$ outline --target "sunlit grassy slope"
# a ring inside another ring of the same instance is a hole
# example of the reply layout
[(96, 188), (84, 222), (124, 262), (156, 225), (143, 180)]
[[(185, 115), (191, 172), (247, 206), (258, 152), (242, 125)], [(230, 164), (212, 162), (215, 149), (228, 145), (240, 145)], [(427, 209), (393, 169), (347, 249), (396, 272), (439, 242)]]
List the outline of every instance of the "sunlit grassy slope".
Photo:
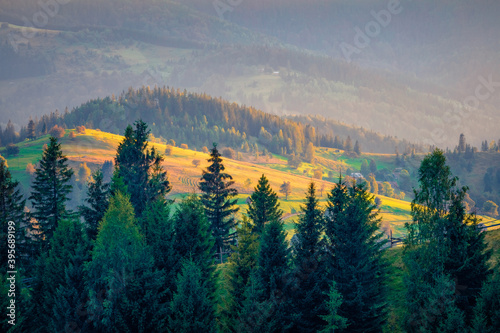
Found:
[[(293, 231), (293, 223), (296, 219), (305, 195), (306, 189), (313, 178), (304, 175), (304, 169), (307, 175), (311, 175), (311, 170), (318, 167), (306, 163), (297, 170), (290, 169), (286, 164), (286, 158), (279, 156), (274, 156), (269, 160), (260, 159), (254, 162), (253, 157), (246, 157), (246, 161), (240, 161), (224, 158), (224, 163), (226, 170), (234, 179), (235, 185), (239, 192), (238, 199), (241, 213), (246, 211), (246, 200), (251, 193), (261, 175), (265, 174), (274, 190), (280, 194), (281, 206), (285, 214), (287, 231)], [(67, 130), (65, 136), (60, 140), (63, 152), (67, 157), (71, 167), (77, 169), (81, 163), (85, 162), (93, 170), (97, 168), (106, 160), (113, 160), (118, 146), (123, 137), (97, 130), (87, 129), (84, 134), (76, 134), (75, 138), (71, 139), (68, 134), (74, 130)], [(173, 189), (169, 196), (174, 199), (179, 198), (188, 193), (199, 192), (197, 185), (203, 170), (208, 166), (208, 154), (201, 152), (172, 146), (172, 155), (165, 157), (164, 166), (168, 173)], [(30, 175), (25, 171), (28, 163), (36, 164), (41, 157), (44, 144), (48, 143), (48, 135), (35, 140), (19, 143), (20, 151), (19, 156), (7, 158), (10, 169), (14, 177), (20, 181), (26, 190), (30, 185)], [(384, 230), (392, 229), (394, 237), (404, 236), (404, 223), (410, 219), (410, 202), (379, 196), (382, 201), (380, 209)], [(331, 149), (318, 148), (317, 153), (325, 170), (327, 166), (332, 170), (337, 166), (350, 166), (359, 167), (360, 159), (348, 159)], [(322, 205), (326, 204), (327, 193), (334, 184), (328, 181), (314, 179), (318, 190), (318, 196)], [(289, 181), (292, 186), (292, 193), (286, 201), (284, 196), (278, 192), (280, 185), (285, 181)], [(385, 155), (370, 155), (382, 166), (391, 160)], [(160, 143), (149, 143), (163, 153), (168, 146)], [(193, 163), (194, 159), (201, 161), (197, 168)], [(247, 179), (251, 180), (251, 186), (244, 186)], [(488, 224), (492, 219), (484, 217), (484, 223)], [(327, 164), (334, 163), (333, 167)]]

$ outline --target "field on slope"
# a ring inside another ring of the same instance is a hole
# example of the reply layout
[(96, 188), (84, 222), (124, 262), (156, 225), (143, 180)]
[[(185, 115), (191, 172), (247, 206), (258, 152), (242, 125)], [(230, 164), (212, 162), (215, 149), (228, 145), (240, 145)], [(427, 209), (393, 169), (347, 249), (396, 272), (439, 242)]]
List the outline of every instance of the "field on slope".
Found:
[[(293, 222), (296, 218), (304, 198), (307, 187), (312, 180), (316, 183), (317, 191), (321, 204), (325, 207), (327, 194), (334, 183), (329, 181), (313, 179), (309, 176), (300, 175), (302, 169), (292, 170), (286, 165), (284, 156), (274, 156), (271, 160), (267, 161), (260, 159), (254, 163), (247, 161), (239, 161), (227, 158), (223, 158), (226, 171), (232, 175), (239, 193), (238, 198), (238, 204), (241, 208), (240, 214), (246, 211), (246, 200), (251, 193), (261, 175), (265, 174), (269, 180), (272, 188), (279, 194), (281, 207), (285, 214), (287, 231), (293, 231)], [(94, 170), (101, 166), (105, 161), (114, 159), (117, 147), (122, 140), (122, 136), (95, 130), (87, 129), (84, 134), (78, 134), (73, 130), (66, 130), (65, 136), (60, 140), (63, 152), (68, 158), (70, 167), (74, 169), (77, 177), (80, 164), (85, 162), (90, 169)], [(165, 156), (164, 167), (168, 171), (169, 179), (173, 187), (169, 197), (173, 199), (180, 198), (189, 193), (199, 193), (197, 185), (203, 170), (207, 167), (209, 155), (202, 152), (173, 147), (171, 156)], [(32, 141), (27, 141), (17, 144), (20, 149), (19, 155), (6, 158), (11, 172), (14, 178), (19, 180), (25, 192), (30, 188), (31, 176), (25, 171), (28, 163), (36, 164), (41, 158), (44, 144), (48, 143), (48, 135)], [(400, 237), (405, 234), (404, 223), (410, 219), (410, 202), (377, 195), (382, 201), (381, 209), (382, 226), (387, 232), (391, 229), (394, 237)], [(292, 186), (292, 192), (286, 201), (283, 194), (279, 193), (279, 187), (285, 181), (289, 181)], [(342, 159), (340, 165), (355, 166), (360, 162), (355, 159)], [(382, 165), (390, 160), (386, 155), (371, 155)], [(167, 148), (165, 144), (149, 142), (153, 146), (163, 154)], [(318, 156), (332, 153), (322, 148), (317, 148)], [(307, 164), (301, 168), (306, 168), (309, 172), (314, 166)], [(485, 217), (483, 223), (488, 225), (492, 219)], [(69, 138), (69, 132), (75, 132), (76, 138)], [(196, 160), (200, 161), (198, 167), (192, 163)], [(4, 150), (0, 150), (0, 154), (5, 155)]]

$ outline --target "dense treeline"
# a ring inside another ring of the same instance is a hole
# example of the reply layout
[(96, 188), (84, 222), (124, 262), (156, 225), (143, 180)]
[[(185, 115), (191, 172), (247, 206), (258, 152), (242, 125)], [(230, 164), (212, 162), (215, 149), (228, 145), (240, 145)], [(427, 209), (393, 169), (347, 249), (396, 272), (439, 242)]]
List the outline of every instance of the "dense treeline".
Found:
[[(46, 134), (55, 124), (65, 128), (74, 128), (81, 125), (117, 134), (126, 126), (126, 119), (140, 118), (151, 124), (152, 133), (158, 138), (162, 137), (166, 141), (172, 140), (199, 149), (205, 146), (210, 147), (213, 141), (241, 151), (264, 151), (263, 147), (276, 154), (287, 155), (292, 153), (304, 156), (308, 145), (345, 149), (351, 151), (356, 140), (360, 146), (358, 153), (363, 149), (385, 153), (394, 151), (394, 147), (400, 147), (405, 150), (409, 143), (351, 127), (334, 122), (322, 123), (320, 118), (283, 118), (260, 111), (253, 108), (230, 103), (219, 98), (213, 98), (205, 94), (189, 93), (172, 88), (144, 87), (138, 90), (130, 89), (117, 97), (92, 100), (71, 111), (66, 110), (61, 116), (57, 111), (33, 121), (35, 135)], [(19, 137), (12, 135), (13, 125), (8, 125), (0, 139), (4, 145), (26, 139), (30, 134), (29, 126), (21, 128)], [(349, 143), (348, 137), (352, 135), (353, 142)], [(316, 130), (316, 126), (321, 126), (321, 132)]]
[[(18, 270), (15, 284), (11, 275), (1, 277), (2, 305), (11, 304), (6, 288), (15, 285), (16, 310), (1, 320), (2, 332), (41, 332), (73, 330), (84, 332), (246, 332), (251, 331), (274, 332), (379, 332), (386, 328), (389, 311), (386, 288), (388, 271), (377, 206), (364, 184), (348, 183), (341, 180), (329, 191), (327, 209), (320, 208), (314, 182), (309, 185), (292, 240), (288, 242), (278, 198), (264, 175), (259, 180), (242, 220), (237, 222), (232, 176), (224, 172), (223, 162), (215, 143), (210, 152), (209, 166), (201, 175), (201, 196), (189, 195), (175, 206), (165, 196), (171, 189), (166, 172), (160, 163), (164, 157), (148, 145), (149, 128), (144, 122), (138, 121), (125, 129), (125, 136), (117, 150), (114, 173), (110, 182), (103, 182), (103, 171), (96, 171), (88, 185), (88, 198), (77, 214), (67, 209), (71, 172), (57, 139), (52, 137), (35, 172), (31, 212), (24, 213), (24, 202), (4, 160), (0, 161), (1, 228), (18, 237), (2, 233), (2, 253), (9, 253), (8, 263)], [(488, 262), (490, 257), (476, 217), (466, 213), (463, 201), (467, 188), (458, 188), (441, 151), (437, 150), (424, 159), (419, 170), (419, 186), (412, 204), (413, 222), (406, 225), (409, 235), (405, 247), (405, 316), (399, 325), (412, 332), (422, 327), (441, 332), (494, 330), (499, 328), (499, 309), (498, 272), (494, 274)], [(15, 251), (6, 252), (15, 237)], [(219, 260), (227, 264), (217, 267)]]

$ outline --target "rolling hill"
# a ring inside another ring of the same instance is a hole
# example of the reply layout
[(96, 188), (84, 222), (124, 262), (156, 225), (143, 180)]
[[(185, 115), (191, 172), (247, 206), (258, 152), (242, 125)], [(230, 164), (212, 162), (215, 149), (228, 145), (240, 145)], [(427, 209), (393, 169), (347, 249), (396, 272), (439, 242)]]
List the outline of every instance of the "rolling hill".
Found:
[[(244, 155), (243, 160), (223, 159), (227, 172), (232, 175), (235, 181), (235, 187), (239, 190), (238, 203), (240, 210), (240, 214), (246, 210), (246, 199), (251, 194), (258, 179), (263, 173), (268, 178), (273, 189), (279, 194), (281, 206), (287, 218), (286, 227), (288, 231), (293, 230), (294, 217), (299, 210), (304, 198), (307, 186), (311, 180), (316, 183), (321, 203), (324, 205), (326, 201), (326, 193), (333, 185), (337, 179), (320, 180), (311, 178), (311, 165), (305, 164), (300, 168), (295, 170), (287, 166), (284, 157), (274, 154), (272, 159), (266, 160), (263, 156), (256, 160), (253, 155)], [(93, 170), (100, 167), (105, 161), (113, 160), (116, 153), (116, 149), (123, 136), (95, 130), (87, 129), (84, 134), (76, 134), (75, 130), (67, 130), (65, 135), (61, 140), (63, 153), (68, 157), (70, 167), (74, 169), (77, 178), (80, 165), (85, 162), (89, 168)], [(200, 178), (202, 169), (207, 166), (208, 155), (202, 152), (172, 146), (172, 154), (165, 157), (164, 166), (168, 173), (173, 189), (169, 195), (172, 200), (194, 192), (198, 193), (197, 184)], [(25, 171), (28, 163), (36, 164), (40, 159), (44, 144), (48, 142), (48, 136), (44, 136), (32, 141), (27, 141), (17, 144), (20, 149), (19, 155), (6, 158), (13, 177), (20, 181), (25, 194), (29, 191), (31, 176)], [(404, 201), (379, 195), (382, 201), (381, 208), (382, 225), (385, 231), (391, 229), (394, 237), (400, 237), (404, 235), (404, 222), (410, 219), (410, 205), (409, 201)], [(337, 159), (337, 164), (323, 165), (317, 165), (322, 167), (325, 174), (330, 170), (338, 177), (338, 166), (349, 166), (354, 167), (359, 165), (361, 158), (353, 159), (346, 159), (340, 152), (336, 152), (332, 149), (318, 148), (316, 152), (318, 156), (326, 156), (331, 161)], [(84, 196), (85, 186), (76, 187), (70, 206), (74, 208), (79, 204)], [(362, 157), (374, 158), (381, 166), (392, 164), (393, 156), (370, 154)], [(285, 201), (283, 195), (278, 192), (283, 181), (289, 181), (292, 185), (292, 194)], [(164, 143), (149, 142), (162, 153), (168, 147)], [(493, 218), (483, 217), (483, 224), (488, 225), (493, 223)], [(200, 166), (193, 165), (193, 160), (200, 160)], [(70, 132), (75, 132), (76, 138), (69, 137)], [(81, 183), (79, 179), (75, 179), (74, 184)], [(245, 185), (248, 178), (251, 185)], [(0, 149), (0, 154), (5, 155), (4, 151)]]

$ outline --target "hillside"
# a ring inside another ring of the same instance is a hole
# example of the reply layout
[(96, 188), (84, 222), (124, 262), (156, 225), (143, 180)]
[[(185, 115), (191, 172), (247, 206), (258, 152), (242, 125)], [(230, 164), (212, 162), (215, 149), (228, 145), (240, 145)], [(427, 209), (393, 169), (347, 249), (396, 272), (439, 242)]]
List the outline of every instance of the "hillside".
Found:
[[(256, 160), (252, 154), (244, 155), (242, 160), (224, 158), (224, 162), (227, 172), (235, 179), (235, 187), (239, 190), (238, 203), (240, 210), (240, 214), (246, 210), (246, 199), (251, 194), (258, 179), (263, 173), (268, 178), (273, 189), (279, 194), (281, 206), (286, 216), (293, 215), (299, 211), (308, 185), (311, 180), (316, 183), (318, 190), (318, 196), (323, 205), (326, 201), (326, 194), (337, 180), (339, 169), (336, 168), (340, 166), (356, 168), (360, 163), (361, 158), (355, 159), (348, 159), (339, 153), (335, 153), (332, 149), (318, 148), (316, 154), (327, 157), (331, 161), (337, 160), (337, 164), (320, 164), (315, 166), (304, 164), (300, 169), (292, 169), (286, 165), (285, 158), (274, 154), (272, 159), (260, 158)], [(69, 164), (75, 171), (75, 176), (73, 181), (74, 191), (70, 207), (75, 208), (84, 199), (85, 187), (77, 176), (81, 164), (85, 163), (92, 170), (99, 168), (106, 161), (113, 160), (116, 153), (116, 149), (123, 136), (95, 130), (87, 129), (84, 134), (78, 134), (73, 130), (66, 130), (66, 135), (60, 140), (64, 154), (68, 157)], [(169, 197), (173, 199), (182, 197), (188, 193), (198, 193), (197, 184), (200, 178), (202, 169), (207, 166), (208, 155), (202, 152), (172, 146), (172, 154), (165, 157), (164, 166), (168, 173), (170, 181), (173, 187)], [(36, 164), (40, 159), (44, 144), (48, 142), (48, 135), (32, 141), (27, 141), (17, 144), (20, 149), (19, 155), (6, 158), (13, 177), (19, 180), (26, 195), (30, 189), (31, 176), (25, 171), (28, 163)], [(404, 236), (404, 222), (410, 220), (410, 202), (378, 195), (382, 202), (380, 207), (383, 227), (385, 231), (392, 230), (394, 238)], [(362, 157), (369, 157), (375, 159), (380, 166), (387, 167), (392, 163), (393, 156), (371, 154)], [(284, 195), (278, 192), (280, 185), (285, 181), (289, 181), (292, 185), (292, 192), (286, 201)], [(313, 179), (311, 170), (318, 167), (322, 167), (325, 175), (324, 180)], [(165, 151), (167, 145), (160, 143), (149, 143), (161, 152)], [(288, 231), (292, 231), (294, 218), (286, 219), (286, 227)], [(494, 220), (484, 216), (483, 224), (488, 225)], [(70, 132), (75, 132), (76, 138), (69, 138)], [(200, 160), (199, 166), (193, 165), (193, 160)], [(332, 172), (335, 177), (327, 178), (328, 171)], [(5, 155), (4, 150), (0, 150), (0, 154)]]
[[(280, 33), (271, 36), (273, 31), (283, 31), (282, 22), (302, 11), (296, 6), (270, 8), (262, 3), (252, 9), (248, 3), (234, 9), (226, 20), (220, 20), (210, 2), (208, 10), (168, 1), (143, 2), (76, 0), (65, 6), (42, 27), (22, 28), (22, 17), (31, 17), (40, 10), (36, 2), (3, 0), (0, 12), (0, 50), (3, 65), (0, 80), (0, 108), (2, 112), (1, 124), (5, 126), (9, 119), (22, 127), (27, 118), (75, 107), (97, 96), (117, 95), (131, 87), (174, 86), (194, 92), (205, 93), (281, 115), (320, 115), (349, 125), (415, 142), (436, 145), (440, 147), (453, 146), (460, 133), (465, 133), (472, 144), (478, 146), (481, 140), (497, 140), (498, 132), (494, 124), (498, 118), (497, 94), (493, 93), (474, 110), (466, 109), (463, 103), (479, 83), (477, 77), (487, 78), (492, 73), (479, 68), (468, 69), (465, 74), (472, 83), (464, 83), (468, 89), (456, 88), (447, 80), (435, 80), (424, 75), (378, 66), (349, 63), (319, 48), (297, 43)], [(334, 10), (318, 1), (307, 6), (303, 20), (287, 30), (292, 36), (294, 29), (309, 25), (316, 30), (321, 29), (308, 21), (314, 12), (343, 13), (346, 9)], [(351, 29), (343, 20), (329, 20), (334, 26), (321, 34), (308, 32), (306, 37), (327, 35), (337, 39)], [(431, 65), (427, 68), (426, 56), (402, 57), (394, 55), (407, 68), (408, 59), (422, 61), (421, 66), (432, 73), (438, 73)], [(249, 24), (245, 18), (235, 19), (243, 8), (255, 14), (256, 22)], [(357, 12), (364, 8), (361, 3), (346, 11)], [(462, 69), (466, 57), (453, 65)], [(265, 22), (277, 22), (277, 30)], [(415, 9), (419, 18), (423, 9)], [(94, 15), (95, 8), (99, 8), (99, 15)], [(371, 57), (371, 51), (362, 54)], [(493, 52), (484, 53), (489, 57)]]

